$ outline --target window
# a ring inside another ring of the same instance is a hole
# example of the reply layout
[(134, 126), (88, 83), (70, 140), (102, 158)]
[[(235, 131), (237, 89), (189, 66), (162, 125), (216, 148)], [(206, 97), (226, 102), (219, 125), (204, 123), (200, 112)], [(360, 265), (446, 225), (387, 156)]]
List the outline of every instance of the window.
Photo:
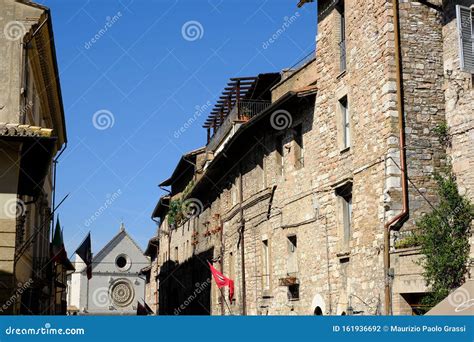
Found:
[(338, 43), (340, 52), (340, 71), (341, 73), (345, 71), (346, 69), (346, 32), (345, 11), (345, 7), (344, 0), (340, 0), (337, 6), (337, 10), (339, 14), (339, 25), (338, 30), (339, 28), (339, 39)]
[(119, 271), (125, 272), (126, 271), (130, 269), (131, 265), (131, 261), (129, 257), (125, 254), (120, 254), (116, 257), (115, 262), (115, 264)]
[(344, 244), (348, 244), (351, 236), (352, 207), (352, 183), (347, 183), (336, 190), (336, 193), (339, 198), (341, 205), (340, 207), (342, 212), (341, 215), (343, 231), (343, 238)]
[(270, 287), (270, 264), (269, 245), (269, 241), (266, 239), (262, 241), (262, 271), (263, 289), (267, 291)]
[(342, 145), (343, 149), (345, 149), (349, 148), (351, 144), (350, 142), (351, 138), (350, 125), (350, 116), (347, 96), (345, 96), (339, 100), (339, 104), (341, 117), (342, 121)]
[(287, 269), (287, 273), (290, 274), (295, 273), (298, 271), (297, 258), (297, 236), (295, 235), (291, 235), (287, 237), (288, 249)]
[(124, 268), (126, 266), (127, 262), (126, 258), (123, 256), (119, 256), (116, 261), (116, 264), (118, 268)]
[(299, 284), (288, 285), (288, 297), (290, 301), (300, 300), (299, 299)]
[(175, 261), (178, 262), (179, 262), (179, 249), (177, 245), (175, 248)]
[(284, 160), (284, 148), (283, 137), (284, 136), (280, 135), (276, 137), (276, 166), (278, 175), (282, 175), (283, 174)]
[(474, 74), (474, 9), (463, 6), (457, 5), (456, 7), (457, 23), (459, 35), (459, 43), (460, 65), (461, 70), (467, 72)]
[(300, 124), (294, 127), (294, 138), (295, 146), (294, 150), (295, 156), (295, 168), (298, 169), (302, 168), (304, 166), (303, 147), (303, 137), (302, 124)]

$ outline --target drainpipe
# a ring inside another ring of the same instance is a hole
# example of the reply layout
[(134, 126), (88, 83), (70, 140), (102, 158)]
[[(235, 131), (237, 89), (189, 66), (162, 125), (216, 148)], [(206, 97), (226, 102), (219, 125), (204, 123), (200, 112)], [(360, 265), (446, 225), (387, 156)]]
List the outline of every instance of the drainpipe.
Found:
[(240, 171), (239, 182), (239, 191), (240, 213), (240, 227), (241, 241), (240, 239), (241, 245), (241, 268), (242, 278), (241, 276), (242, 282), (242, 315), (247, 315), (246, 300), (246, 281), (245, 272), (246, 274), (245, 265), (245, 239), (244, 234), (245, 230), (245, 226), (243, 210), (243, 182), (242, 171)]
[(401, 222), (408, 217), (409, 210), (408, 205), (407, 183), (405, 145), (404, 118), (403, 88), (402, 81), (402, 68), (401, 53), (399, 13), (398, 6), (398, 0), (392, 0), (394, 27), (395, 55), (397, 94), (397, 107), (399, 123), (400, 164), (401, 173), (402, 199), (402, 211), (390, 220), (384, 226), (384, 256), (385, 294), (385, 315), (392, 315), (392, 301), (390, 279), (390, 233), (394, 225)]

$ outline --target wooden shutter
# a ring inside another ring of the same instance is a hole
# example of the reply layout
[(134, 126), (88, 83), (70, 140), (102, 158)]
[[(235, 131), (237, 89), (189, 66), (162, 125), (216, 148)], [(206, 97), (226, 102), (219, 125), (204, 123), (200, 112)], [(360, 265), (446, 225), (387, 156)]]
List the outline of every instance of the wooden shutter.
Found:
[(474, 74), (474, 39), (473, 16), (473, 10), (467, 7), (456, 5), (457, 23), (459, 35), (460, 49), (460, 64), (461, 70), (472, 73)]

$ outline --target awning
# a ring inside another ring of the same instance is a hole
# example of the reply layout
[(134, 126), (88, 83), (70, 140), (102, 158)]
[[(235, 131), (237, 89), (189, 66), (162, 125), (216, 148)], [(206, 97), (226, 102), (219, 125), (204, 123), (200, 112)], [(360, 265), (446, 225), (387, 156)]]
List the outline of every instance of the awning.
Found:
[(450, 315), (474, 316), (474, 280), (468, 280), (465, 284), (454, 291), (446, 298), (425, 314), (427, 315)]

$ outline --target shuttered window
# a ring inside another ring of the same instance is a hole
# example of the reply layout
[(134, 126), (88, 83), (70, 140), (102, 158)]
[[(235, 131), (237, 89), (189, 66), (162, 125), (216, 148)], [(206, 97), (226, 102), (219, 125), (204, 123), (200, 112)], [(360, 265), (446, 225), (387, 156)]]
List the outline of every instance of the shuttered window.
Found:
[(460, 64), (461, 70), (474, 74), (474, 18), (473, 9), (464, 6), (456, 5), (457, 23), (459, 35), (460, 47)]

